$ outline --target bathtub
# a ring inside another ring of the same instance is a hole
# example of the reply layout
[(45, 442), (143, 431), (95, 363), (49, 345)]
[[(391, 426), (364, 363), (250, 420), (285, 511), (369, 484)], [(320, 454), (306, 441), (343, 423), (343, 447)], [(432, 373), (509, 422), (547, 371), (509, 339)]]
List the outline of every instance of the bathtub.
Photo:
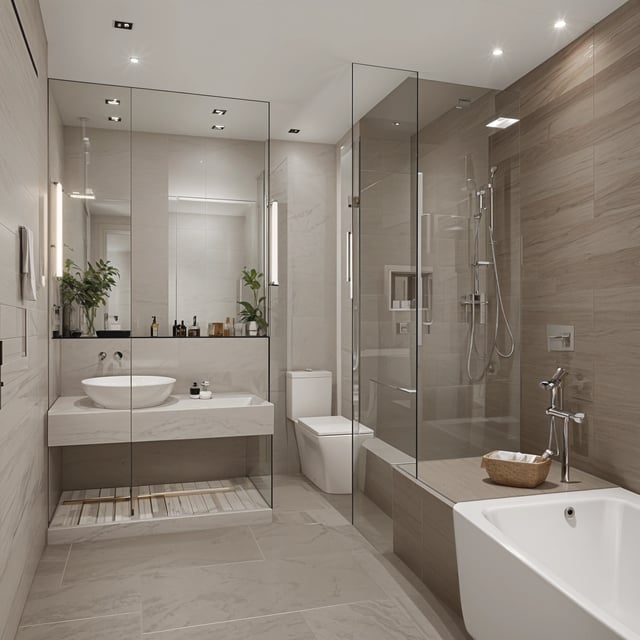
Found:
[(538, 640), (546, 638), (579, 640), (640, 639), (640, 495), (618, 488), (457, 503), (454, 508), (454, 528), (463, 617), (468, 631), (475, 640)]

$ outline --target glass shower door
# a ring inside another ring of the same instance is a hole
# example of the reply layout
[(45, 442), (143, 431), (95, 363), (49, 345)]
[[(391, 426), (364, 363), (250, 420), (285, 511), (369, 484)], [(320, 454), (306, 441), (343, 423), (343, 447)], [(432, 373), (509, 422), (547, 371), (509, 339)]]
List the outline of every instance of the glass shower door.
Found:
[(353, 357), (352, 368), (354, 482), (353, 487), (353, 523), (379, 548), (388, 548), (391, 542), (392, 465), (415, 462), (418, 402), (417, 383), (418, 319), (423, 313), (426, 278), (417, 278), (418, 251), (417, 206), (418, 182), (417, 159), (418, 105), (418, 74), (410, 71), (361, 65), (353, 65), (352, 137), (353, 161), (352, 216), (353, 309), (352, 320)]

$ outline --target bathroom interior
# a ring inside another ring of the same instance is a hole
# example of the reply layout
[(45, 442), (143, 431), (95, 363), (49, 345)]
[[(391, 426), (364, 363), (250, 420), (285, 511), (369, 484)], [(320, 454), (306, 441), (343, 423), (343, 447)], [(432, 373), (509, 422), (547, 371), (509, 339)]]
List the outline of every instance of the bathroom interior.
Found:
[[(501, 21), (527, 41), (517, 10), (524, 10), (546, 39), (527, 62), (509, 60), (516, 43), (465, 26), (487, 49), (474, 55), (492, 72), (461, 71), (473, 55), (459, 50), (460, 68), (413, 54), (380, 57), (355, 53), (335, 65), (305, 108), (291, 112), (294, 91), (271, 95), (265, 87), (273, 78), (215, 70), (204, 80), (176, 62), (176, 74), (159, 74), (148, 28), (150, 5), (93, 9), (73, 0), (57, 11), (54, 0), (13, 0), (0, 8), (0, 104), (4, 113), (0, 173), (0, 429), (5, 516), (0, 527), (0, 640), (261, 638), (320, 640), (351, 637), (463, 639), (538, 638), (540, 620), (565, 638), (638, 638), (637, 580), (640, 477), (637, 388), (639, 224), (640, 0), (545, 3), (535, 10), (503, 6)], [(121, 59), (109, 69), (97, 63), (89, 29), (66, 43), (63, 24), (73, 11), (86, 20), (97, 11), (96, 44), (112, 43)]]

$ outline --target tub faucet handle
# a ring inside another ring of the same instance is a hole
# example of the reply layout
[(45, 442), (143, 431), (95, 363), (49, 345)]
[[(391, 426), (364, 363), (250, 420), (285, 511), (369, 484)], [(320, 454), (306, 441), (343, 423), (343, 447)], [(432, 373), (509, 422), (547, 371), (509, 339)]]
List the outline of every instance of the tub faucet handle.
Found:
[(115, 351), (113, 355), (114, 359), (118, 361), (121, 361), (123, 358), (123, 353), (120, 351)]
[(100, 351), (98, 355), (99, 361), (103, 361), (106, 359), (107, 355), (107, 353), (103, 351)]

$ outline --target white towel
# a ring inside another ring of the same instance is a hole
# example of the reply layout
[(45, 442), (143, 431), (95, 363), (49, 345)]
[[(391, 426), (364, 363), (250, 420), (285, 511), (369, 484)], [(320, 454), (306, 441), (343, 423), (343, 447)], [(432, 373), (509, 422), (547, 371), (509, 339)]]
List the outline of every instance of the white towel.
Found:
[(523, 462), (534, 463), (537, 456), (532, 454), (524, 454), (520, 452), (494, 451), (490, 457), (494, 459), (510, 461)]
[(22, 299), (25, 301), (37, 301), (35, 265), (33, 234), (31, 230), (24, 226), (20, 226), (21, 263), (20, 267), (21, 273)]

